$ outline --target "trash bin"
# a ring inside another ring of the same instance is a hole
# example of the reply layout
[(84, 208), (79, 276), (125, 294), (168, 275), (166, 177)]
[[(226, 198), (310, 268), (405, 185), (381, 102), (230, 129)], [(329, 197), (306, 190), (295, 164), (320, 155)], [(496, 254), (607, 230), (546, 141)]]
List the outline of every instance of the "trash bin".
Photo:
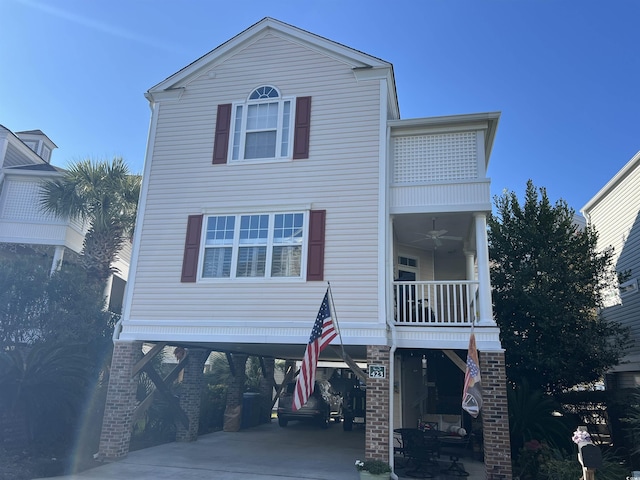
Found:
[(261, 402), (261, 396), (259, 393), (249, 392), (243, 393), (241, 429), (258, 426), (260, 422)]

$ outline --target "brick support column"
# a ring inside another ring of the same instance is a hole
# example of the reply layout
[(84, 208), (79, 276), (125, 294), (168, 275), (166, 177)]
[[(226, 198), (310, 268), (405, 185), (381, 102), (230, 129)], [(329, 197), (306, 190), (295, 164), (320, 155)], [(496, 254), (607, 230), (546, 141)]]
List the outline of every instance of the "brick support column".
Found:
[(203, 372), (204, 364), (209, 354), (208, 350), (193, 348), (189, 348), (188, 353), (187, 362), (184, 369), (179, 391), (180, 406), (187, 415), (189, 422), (189, 427), (185, 428), (181, 422), (177, 422), (176, 441), (189, 442), (197, 440), (199, 427), (199, 422), (203, 380)]
[(269, 423), (271, 419), (271, 413), (273, 398), (274, 379), (275, 359), (271, 358), (263, 359), (264, 370), (260, 383), (261, 406), (260, 417), (260, 423)]
[(480, 368), (482, 379), (483, 398), (482, 417), (484, 448), (484, 459), (487, 476), (490, 479), (496, 478), (512, 479), (508, 410), (506, 386), (505, 361), (503, 352), (480, 352)]
[(391, 413), (389, 409), (389, 387), (390, 347), (386, 346), (377, 346), (367, 345), (367, 364), (372, 365), (382, 365), (386, 367), (386, 378), (368, 378), (366, 392), (366, 423), (365, 446), (365, 458), (370, 459), (378, 459), (387, 462), (390, 454), (389, 435), (389, 420)]
[(128, 455), (132, 424), (132, 416), (136, 406), (137, 378), (132, 377), (132, 368), (142, 356), (142, 342), (132, 342), (116, 341), (114, 345), (110, 374), (98, 454), (99, 458), (103, 460), (114, 460)]
[(227, 389), (226, 406), (224, 416), (224, 421), (223, 430), (226, 432), (234, 432), (239, 431), (241, 426), (243, 394), (245, 388), (247, 355), (232, 354), (233, 367), (232, 371), (234, 374)]

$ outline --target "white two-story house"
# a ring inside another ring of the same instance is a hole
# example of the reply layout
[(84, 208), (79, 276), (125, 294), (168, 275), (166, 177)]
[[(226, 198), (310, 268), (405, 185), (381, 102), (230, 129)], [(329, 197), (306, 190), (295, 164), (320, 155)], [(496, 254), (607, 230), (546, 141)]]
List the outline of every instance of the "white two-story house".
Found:
[[(190, 353), (183, 381), (196, 383), (208, 351), (223, 351), (240, 366), (247, 355), (300, 361), (329, 282), (343, 347), (324, 349), (321, 360), (339, 360), (343, 348), (349, 359), (375, 366), (376, 378), (367, 378), (366, 455), (381, 458), (393, 456), (393, 429), (415, 425), (423, 415), (458, 414), (467, 429), (474, 425), (461, 408), (464, 365), (472, 325), (477, 339), (485, 401), (479, 422), (484, 434), (484, 458), (487, 470), (511, 477), (504, 358), (492, 312), (486, 222), (491, 206), (487, 167), (500, 114), (487, 113), (401, 120), (391, 63), (267, 17), (151, 88), (146, 94), (152, 111), (140, 206), (123, 318), (116, 332), (114, 357), (100, 450), (102, 458), (116, 458), (127, 454), (132, 411), (136, 408), (134, 377), (146, 364), (138, 359), (142, 342), (183, 347)], [(179, 401), (188, 420), (179, 430), (178, 439), (195, 440), (199, 400), (193, 395), (183, 393)]]
[[(82, 222), (71, 219), (62, 219), (46, 213), (40, 207), (40, 192), (42, 183), (64, 176), (64, 170), (50, 164), (53, 151), (57, 147), (46, 134), (39, 130), (13, 132), (0, 124), (0, 255), (11, 255), (15, 252), (24, 253), (36, 253), (51, 260), (51, 272), (59, 268), (62, 262), (82, 252), (84, 239), (88, 226)], [(131, 246), (128, 242), (120, 251), (113, 265), (117, 272), (110, 279), (105, 293), (109, 300), (109, 309), (117, 314), (121, 311), (125, 285), (128, 275)]]

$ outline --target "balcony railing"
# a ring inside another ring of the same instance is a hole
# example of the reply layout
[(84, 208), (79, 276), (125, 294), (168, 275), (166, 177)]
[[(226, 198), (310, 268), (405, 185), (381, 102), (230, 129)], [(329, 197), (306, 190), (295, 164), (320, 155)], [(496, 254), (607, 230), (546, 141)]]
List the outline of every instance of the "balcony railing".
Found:
[(429, 325), (460, 326), (473, 324), (476, 320), (478, 308), (477, 303), (478, 281), (447, 281), (443, 282), (433, 281), (418, 282), (414, 281), (394, 281), (395, 319), (397, 325)]

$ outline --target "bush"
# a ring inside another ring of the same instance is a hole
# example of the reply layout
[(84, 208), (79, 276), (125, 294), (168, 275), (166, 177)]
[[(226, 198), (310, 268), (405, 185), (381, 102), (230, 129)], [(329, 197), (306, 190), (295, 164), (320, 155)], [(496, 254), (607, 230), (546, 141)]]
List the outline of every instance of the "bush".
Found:
[[(582, 469), (577, 457), (577, 448), (573, 447), (572, 451), (568, 452), (553, 448), (544, 443), (538, 442), (534, 440), (526, 443), (524, 448), (520, 451), (514, 464), (513, 475), (521, 480), (574, 480), (582, 477)], [(611, 451), (603, 447), (603, 464), (596, 475), (599, 480), (619, 480), (624, 478), (629, 474), (627, 469), (617, 456)]]
[(363, 461), (357, 460), (355, 464), (358, 471), (366, 471), (372, 474), (377, 474), (390, 473), (391, 469), (388, 463), (383, 460), (367, 460)]
[(226, 403), (226, 395), (227, 389), (225, 385), (219, 385), (207, 384), (203, 390), (200, 413), (199, 428), (199, 434), (203, 434), (208, 433), (222, 429), (224, 420), (224, 414)]

